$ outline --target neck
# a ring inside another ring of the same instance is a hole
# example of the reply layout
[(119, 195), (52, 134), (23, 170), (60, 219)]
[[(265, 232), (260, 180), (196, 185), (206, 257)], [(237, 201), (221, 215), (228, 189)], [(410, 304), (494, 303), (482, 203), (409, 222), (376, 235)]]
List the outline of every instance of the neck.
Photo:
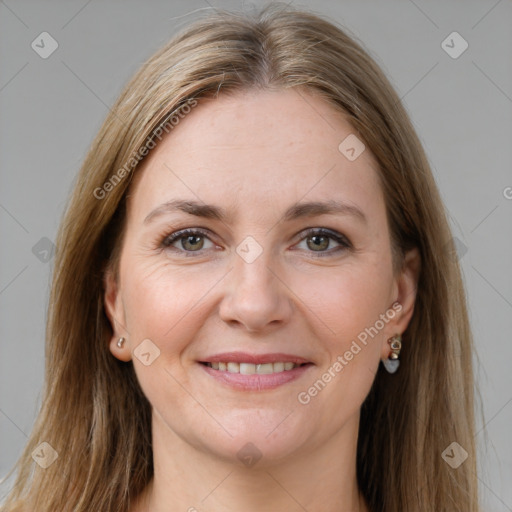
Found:
[(170, 512), (175, 511), (200, 512), (208, 510), (218, 512), (277, 510), (319, 512), (368, 512), (368, 508), (358, 489), (356, 475), (356, 454), (358, 417), (348, 423), (325, 443), (279, 462), (265, 463), (263, 458), (251, 467), (245, 467), (228, 460), (221, 460), (186, 443), (166, 426), (158, 415), (153, 415), (154, 477), (137, 501), (131, 512)]

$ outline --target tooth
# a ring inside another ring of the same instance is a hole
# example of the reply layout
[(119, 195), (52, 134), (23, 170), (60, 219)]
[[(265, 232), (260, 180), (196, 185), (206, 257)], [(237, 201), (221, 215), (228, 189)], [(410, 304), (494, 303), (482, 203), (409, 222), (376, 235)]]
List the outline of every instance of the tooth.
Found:
[(235, 362), (228, 362), (227, 364), (227, 368), (228, 372), (235, 373), (239, 373), (240, 369), (240, 367), (239, 363)]
[(276, 362), (274, 363), (273, 364), (273, 372), (282, 372), (284, 369), (284, 363), (282, 362)]
[(256, 366), (255, 364), (247, 363), (240, 363), (240, 373), (248, 375), (257, 373), (256, 372)]
[(301, 366), (291, 362), (281, 362), (258, 364), (232, 362), (213, 362), (207, 364), (212, 368), (221, 371), (227, 371), (231, 373), (239, 373), (247, 375), (258, 374), (269, 374), (292, 370), (296, 367)]
[(259, 374), (269, 374), (273, 373), (273, 363), (267, 363), (263, 364), (260, 364), (256, 365), (256, 373)]

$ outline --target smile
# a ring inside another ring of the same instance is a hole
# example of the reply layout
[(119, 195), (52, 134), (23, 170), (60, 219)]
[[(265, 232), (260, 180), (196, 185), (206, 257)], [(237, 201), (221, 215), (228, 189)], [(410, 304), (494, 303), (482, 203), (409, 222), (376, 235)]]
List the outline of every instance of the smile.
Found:
[(299, 379), (312, 368), (316, 365), (310, 362), (305, 363), (286, 361), (279, 361), (260, 363), (250, 363), (230, 361), (226, 362), (221, 361), (199, 362), (198, 367), (202, 369), (210, 379), (224, 387), (239, 391), (256, 391), (260, 392), (274, 389)]
[(222, 372), (237, 373), (245, 375), (254, 375), (252, 374), (265, 375), (279, 373), (286, 371), (290, 371), (302, 365), (291, 362), (278, 362), (261, 364), (230, 362), (206, 362), (205, 365), (211, 368)]

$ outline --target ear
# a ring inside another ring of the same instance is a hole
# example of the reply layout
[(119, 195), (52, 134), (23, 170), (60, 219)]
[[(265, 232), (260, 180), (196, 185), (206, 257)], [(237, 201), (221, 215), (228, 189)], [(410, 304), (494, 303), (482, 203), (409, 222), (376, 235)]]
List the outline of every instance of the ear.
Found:
[(413, 248), (406, 253), (403, 262), (402, 268), (395, 279), (393, 287), (393, 305), (392, 309), (396, 311), (395, 316), (387, 323), (386, 335), (383, 341), (381, 358), (386, 360), (389, 355), (390, 349), (387, 340), (395, 334), (402, 334), (406, 330), (413, 315), (417, 292), (417, 288), (421, 267), (421, 258), (417, 248)]
[(128, 338), (128, 335), (125, 326), (125, 316), (121, 296), (119, 289), (118, 282), (111, 269), (105, 271), (104, 280), (104, 304), (106, 314), (111, 324), (113, 335), (109, 342), (109, 348), (112, 354), (120, 360), (126, 362), (131, 360), (131, 354), (128, 339), (122, 347), (118, 347), (117, 343), (120, 337)]

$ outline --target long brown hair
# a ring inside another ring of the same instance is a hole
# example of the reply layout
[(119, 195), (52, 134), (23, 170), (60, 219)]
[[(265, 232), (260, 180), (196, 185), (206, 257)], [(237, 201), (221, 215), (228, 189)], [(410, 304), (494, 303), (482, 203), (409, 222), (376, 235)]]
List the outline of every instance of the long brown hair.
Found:
[[(422, 262), (414, 314), (403, 338), (400, 373), (389, 375), (380, 367), (371, 390), (362, 407), (357, 452), (357, 482), (372, 512), (414, 511), (419, 512), (478, 511), (474, 433), (473, 344), (467, 313), (465, 293), (445, 210), (421, 144), (395, 91), (367, 51), (343, 30), (315, 15), (274, 3), (254, 16), (220, 11), (192, 24), (149, 59), (126, 86), (93, 142), (80, 171), (59, 231), (46, 334), (46, 367), (42, 406), (29, 439), (17, 464), (17, 479), (2, 511), (24, 510), (15, 504), (40, 512), (71, 511), (125, 511), (152, 478), (151, 408), (138, 383), (132, 363), (120, 362), (107, 348), (113, 331), (104, 311), (103, 278), (106, 267), (116, 265), (125, 216), (125, 197), (143, 148), (154, 136), (155, 130), (186, 103), (226, 92), (251, 88), (304, 88), (317, 93), (346, 116), (378, 161), (394, 250), (398, 254), (417, 246)], [(41, 442), (48, 442), (58, 454), (57, 460), (45, 470), (34, 463), (31, 454)], [(470, 455), (456, 470), (446, 463), (441, 453), (455, 441)]]

